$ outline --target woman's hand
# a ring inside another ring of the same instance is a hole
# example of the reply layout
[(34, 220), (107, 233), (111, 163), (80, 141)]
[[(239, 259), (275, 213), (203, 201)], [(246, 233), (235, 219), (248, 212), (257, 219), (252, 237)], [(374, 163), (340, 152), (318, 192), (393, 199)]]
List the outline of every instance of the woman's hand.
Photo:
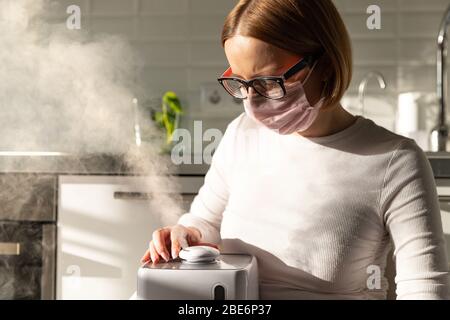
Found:
[(153, 232), (152, 239), (149, 244), (149, 248), (141, 259), (141, 262), (147, 262), (151, 261), (155, 263), (158, 263), (162, 257), (167, 263), (170, 259), (169, 249), (171, 251), (171, 255), (174, 260), (177, 257), (182, 248), (197, 245), (206, 245), (214, 247), (218, 249), (217, 245), (210, 243), (201, 243), (200, 240), (202, 236), (200, 231), (194, 227), (186, 227), (177, 223), (177, 225), (160, 228)]

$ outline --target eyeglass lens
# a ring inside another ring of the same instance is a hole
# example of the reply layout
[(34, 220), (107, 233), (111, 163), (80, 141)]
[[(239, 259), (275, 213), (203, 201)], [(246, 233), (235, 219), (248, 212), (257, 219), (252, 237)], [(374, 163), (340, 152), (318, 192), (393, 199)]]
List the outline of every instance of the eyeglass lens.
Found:
[[(257, 79), (251, 84), (256, 92), (265, 97), (274, 99), (281, 98), (284, 94), (283, 90), (281, 86), (277, 81), (269, 79)], [(223, 85), (231, 95), (237, 98), (244, 99), (247, 97), (248, 93), (246, 88), (244, 84), (236, 80), (231, 79), (223, 80)]]

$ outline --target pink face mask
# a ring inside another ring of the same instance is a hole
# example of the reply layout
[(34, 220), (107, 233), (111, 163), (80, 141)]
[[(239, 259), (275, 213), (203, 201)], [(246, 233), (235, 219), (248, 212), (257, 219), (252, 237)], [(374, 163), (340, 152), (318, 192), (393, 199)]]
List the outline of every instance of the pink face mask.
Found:
[(304, 90), (304, 86), (312, 73), (316, 63), (315, 63), (303, 83), (300, 80), (293, 83), (285, 83), (286, 95), (280, 99), (275, 100), (266, 98), (255, 92), (253, 88), (249, 87), (248, 97), (243, 100), (245, 112), (251, 118), (270, 129), (275, 131), (280, 134), (285, 135), (303, 131), (309, 128), (317, 117), (320, 109), (323, 104), (324, 98), (322, 98), (312, 107), (308, 101)]

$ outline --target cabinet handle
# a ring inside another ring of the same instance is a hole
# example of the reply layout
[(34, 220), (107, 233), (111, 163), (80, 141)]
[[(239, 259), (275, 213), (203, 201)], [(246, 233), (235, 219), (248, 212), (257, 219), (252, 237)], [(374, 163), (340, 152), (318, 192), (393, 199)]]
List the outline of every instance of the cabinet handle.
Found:
[(117, 191), (115, 192), (114, 193), (114, 199), (131, 200), (149, 200), (153, 198), (151, 193), (135, 192), (127, 192)]
[(20, 243), (10, 243), (0, 242), (0, 256), (15, 255), (20, 255)]
[(443, 195), (439, 195), (438, 197), (439, 201), (444, 202), (450, 202), (450, 196), (446, 195), (445, 196)]
[[(154, 198), (154, 194), (150, 193), (140, 192), (133, 192), (115, 191), (113, 197), (114, 195), (114, 199), (129, 200), (150, 200)], [(184, 192), (180, 193), (165, 193), (168, 194), (178, 195), (185, 196), (194, 196), (198, 193), (190, 192)]]

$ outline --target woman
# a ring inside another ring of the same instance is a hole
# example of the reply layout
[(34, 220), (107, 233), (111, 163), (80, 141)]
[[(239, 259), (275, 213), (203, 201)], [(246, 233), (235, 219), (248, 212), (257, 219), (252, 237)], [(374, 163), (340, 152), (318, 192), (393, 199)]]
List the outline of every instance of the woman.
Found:
[(221, 41), (231, 67), (218, 79), (230, 94), (243, 100), (245, 112), (231, 122), (214, 156), (204, 184), (192, 204), (189, 212), (180, 217), (177, 225), (156, 230), (143, 261), (159, 262), (177, 256), (181, 247), (205, 242), (219, 245), (222, 251), (251, 253), (258, 258), (261, 299), (381, 299), (386, 297), (387, 281), (383, 276), (388, 254), (393, 244), (396, 264), (397, 299), (447, 299), (449, 292), (448, 264), (435, 185), (430, 166), (423, 152), (414, 141), (384, 129), (367, 118), (350, 114), (341, 106), (340, 101), (351, 80), (352, 64), (350, 40), (342, 20), (331, 0), (241, 0), (226, 18)]

